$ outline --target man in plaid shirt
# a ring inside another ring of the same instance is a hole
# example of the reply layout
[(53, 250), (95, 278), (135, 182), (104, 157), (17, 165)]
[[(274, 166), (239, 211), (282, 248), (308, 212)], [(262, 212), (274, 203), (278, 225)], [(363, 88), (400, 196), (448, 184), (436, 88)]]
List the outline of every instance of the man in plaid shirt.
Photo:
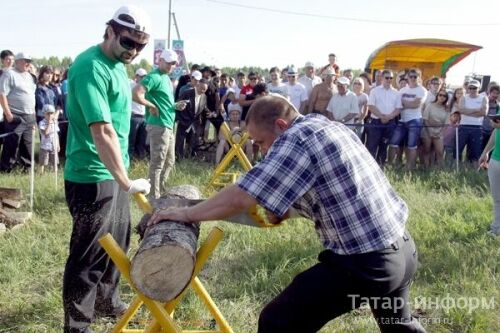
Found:
[(368, 302), (382, 332), (425, 332), (424, 328), (411, 315), (408, 303), (409, 285), (416, 270), (417, 260), (415, 245), (405, 228), (408, 212), (406, 204), (396, 193), (375, 161), (353, 132), (343, 125), (314, 114), (303, 116), (286, 100), (278, 96), (268, 96), (260, 99), (253, 104), (246, 118), (247, 128), (255, 143), (259, 145), (266, 157), (235, 184), (226, 188), (210, 199), (192, 207), (157, 212), (151, 219), (151, 224), (164, 220), (187, 221), (205, 221), (222, 219), (244, 211), (256, 204), (266, 208), (271, 219), (277, 223), (288, 217), (290, 208), (294, 208), (299, 214), (312, 220), (325, 249), (319, 256), (319, 263), (298, 275), (291, 284), (264, 308), (259, 319), (259, 333), (296, 332), (315, 332), (331, 320)]

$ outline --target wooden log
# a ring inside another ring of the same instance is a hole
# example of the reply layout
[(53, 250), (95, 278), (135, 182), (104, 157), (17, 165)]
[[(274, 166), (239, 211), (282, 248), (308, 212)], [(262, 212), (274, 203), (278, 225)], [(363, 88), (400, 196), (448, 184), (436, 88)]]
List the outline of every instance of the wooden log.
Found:
[[(131, 278), (135, 287), (141, 292), (152, 299), (163, 302), (168, 302), (180, 294), (187, 286), (192, 276), (195, 263), (197, 244), (199, 233), (199, 223), (186, 223), (170, 221), (144, 228), (151, 215), (147, 214), (142, 219), (139, 225), (145, 229), (144, 236), (139, 248), (131, 262)], [(198, 199), (202, 196), (198, 189), (190, 184), (171, 188), (166, 195), (159, 199), (150, 202), (157, 209), (169, 208), (168, 199), (175, 198)]]
[(22, 203), (21, 201), (17, 200), (10, 199), (6, 198), (2, 198), (1, 201), (2, 201), (2, 205), (9, 206), (9, 207), (17, 209), (21, 207)]
[(0, 198), (5, 199), (21, 200), (22, 198), (22, 193), (21, 189), (14, 188), (10, 188), (0, 187)]
[(17, 225), (23, 224), (27, 222), (32, 217), (32, 213), (30, 212), (19, 212), (7, 211), (3, 209), (0, 209), (0, 223), (3, 223), (10, 229)]

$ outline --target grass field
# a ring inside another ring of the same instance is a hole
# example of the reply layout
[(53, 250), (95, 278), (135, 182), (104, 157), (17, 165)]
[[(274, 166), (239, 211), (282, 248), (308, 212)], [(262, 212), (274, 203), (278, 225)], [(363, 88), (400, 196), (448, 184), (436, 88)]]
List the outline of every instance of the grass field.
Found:
[[(419, 267), (411, 294), (412, 308), (429, 332), (500, 332), (500, 237), (492, 238), (485, 234), (491, 220), (491, 200), (485, 172), (465, 171), (459, 174), (451, 172), (416, 173), (410, 174), (388, 170), (388, 176), (395, 187), (410, 206), (410, 218), (408, 224), (419, 249)], [(56, 189), (53, 174), (36, 177), (34, 208), (35, 218), (21, 229), (0, 236), (0, 332), (62, 332), (61, 282), (71, 229), (71, 221), (65, 204), (62, 177)], [(217, 222), (203, 223), (201, 240), (215, 224), (224, 230), (225, 236), (201, 275), (203, 283), (236, 333), (255, 333), (259, 310), (290, 282), (294, 275), (314, 264), (321, 247), (310, 221), (295, 218), (279, 228), (263, 230)], [(320, 332), (378, 332), (369, 309), (360, 309), (335, 320), (324, 327)], [(169, 185), (193, 184), (203, 188), (207, 196), (212, 193), (205, 187), (213, 169), (209, 164), (182, 162), (177, 164)], [(207, 329), (211, 323), (211, 318), (194, 294), (189, 293), (176, 312), (177, 320), (187, 329)], [(0, 175), (0, 186), (22, 187), (27, 196), (29, 177), (23, 174)], [(111, 322), (100, 320), (91, 327), (97, 332), (108, 332), (112, 326)], [(147, 174), (145, 164), (133, 165), (131, 173), (134, 177), (143, 177)], [(122, 282), (122, 293), (125, 301), (130, 301), (133, 295), (126, 284)], [(134, 324), (141, 326), (148, 317), (143, 309)], [(142, 214), (133, 204), (133, 222), (137, 224)], [(137, 247), (137, 235), (133, 235), (131, 255)]]

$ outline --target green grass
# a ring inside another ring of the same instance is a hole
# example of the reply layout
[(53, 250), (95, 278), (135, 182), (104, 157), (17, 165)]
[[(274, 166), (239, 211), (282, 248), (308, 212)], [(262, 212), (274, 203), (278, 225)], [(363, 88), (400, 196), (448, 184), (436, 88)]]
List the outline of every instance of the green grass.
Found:
[[(491, 221), (491, 199), (485, 174), (473, 171), (420, 173), (412, 174), (387, 170), (390, 180), (410, 206), (410, 218), (408, 224), (419, 249), (419, 267), (411, 292), (411, 299), (418, 302), (412, 306), (415, 312), (421, 315), (428, 332), (500, 332), (500, 298), (499, 277), (500, 239), (488, 238), (486, 231)], [(0, 236), (0, 332), (61, 332), (63, 314), (61, 300), (62, 275), (68, 250), (71, 222), (64, 199), (62, 175), (56, 190), (53, 174), (36, 177), (34, 208), (35, 218), (21, 229)], [(203, 224), (201, 239), (205, 237), (213, 226), (218, 225), (226, 232), (223, 239), (201, 274), (201, 280), (236, 333), (255, 332), (260, 309), (291, 281), (294, 275), (314, 264), (321, 248), (311, 222), (297, 218), (279, 228), (264, 230), (215, 222)], [(199, 186), (208, 197), (214, 191), (205, 187), (213, 170), (211, 165), (185, 161), (178, 163), (169, 181), (170, 185), (191, 184)], [(212, 319), (195, 295), (190, 291), (176, 311), (176, 316), (185, 329), (207, 329)], [(360, 309), (330, 322), (320, 332), (377, 332), (376, 326), (368, 309)], [(0, 175), (0, 186), (22, 187), (27, 197), (29, 178), (26, 174)], [(100, 320), (91, 327), (97, 332), (109, 332), (113, 323)], [(136, 164), (131, 171), (132, 177), (143, 177), (148, 173), (145, 164)], [(462, 298), (463, 302), (453, 307), (435, 306), (446, 297), (455, 300)], [(464, 301), (474, 299), (486, 302), (476, 310), (464, 306)], [(143, 325), (148, 316), (147, 311), (141, 309), (133, 325)], [(134, 295), (122, 280), (122, 293), (125, 300), (130, 301)], [(132, 214), (134, 223), (138, 222), (142, 214), (133, 203)], [(137, 247), (137, 236), (133, 235), (131, 255)]]

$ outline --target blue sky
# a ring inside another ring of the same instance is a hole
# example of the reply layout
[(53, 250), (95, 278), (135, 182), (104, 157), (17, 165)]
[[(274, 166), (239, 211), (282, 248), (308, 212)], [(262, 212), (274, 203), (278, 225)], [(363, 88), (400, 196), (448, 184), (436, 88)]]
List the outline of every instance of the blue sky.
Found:
[[(378, 47), (391, 40), (414, 38), (438, 38), (455, 40), (483, 46), (483, 49), (465, 59), (447, 74), (451, 83), (460, 83), (465, 75), (473, 71), (479, 74), (492, 75), (493, 79), (500, 80), (500, 67), (498, 63), (500, 48), (498, 40), (500, 4), (499, 0), (440, 0), (399, 1), (391, 0), (368, 1), (310, 0), (306, 1), (290, 0), (172, 0), (172, 11), (175, 12), (188, 61), (209, 63), (220, 67), (227, 66), (237, 67), (247, 65), (255, 65), (264, 67), (294, 65), (300, 68), (307, 61), (312, 61), (318, 66), (326, 64), (328, 54), (332, 52), (337, 54), (341, 68), (363, 68), (370, 53)], [(3, 3), (0, 19), (4, 27), (0, 47), (29, 53), (36, 57), (55, 55), (73, 57), (89, 46), (101, 42), (105, 24), (121, 4), (133, 3), (141, 6), (151, 15), (154, 27), (152, 39), (167, 38), (168, 20), (168, 0), (157, 1), (73, 0), (17, 0)], [(363, 20), (423, 23), (428, 25), (406, 24), (391, 24), (335, 19), (334, 17), (354, 18)], [(259, 7), (273, 10), (302, 13), (310, 15), (296, 15), (259, 9), (244, 8), (228, 5), (221, 2)], [(152, 62), (153, 50), (152, 43), (139, 55)], [(172, 27), (172, 38), (177, 37)]]

